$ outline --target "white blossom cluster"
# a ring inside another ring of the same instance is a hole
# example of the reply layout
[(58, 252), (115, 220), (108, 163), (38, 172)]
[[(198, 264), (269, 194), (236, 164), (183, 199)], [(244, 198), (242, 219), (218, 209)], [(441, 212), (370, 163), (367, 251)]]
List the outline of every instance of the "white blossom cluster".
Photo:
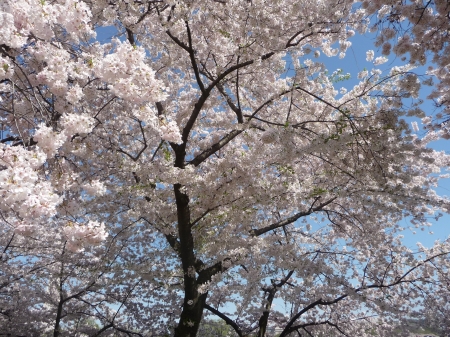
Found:
[[(93, 60), (95, 73), (105, 81), (111, 84), (110, 88), (116, 95), (132, 102), (139, 104), (146, 102), (153, 102), (162, 100), (167, 96), (163, 90), (162, 82), (155, 79), (155, 73), (152, 68), (145, 63), (146, 56), (145, 51), (142, 47), (133, 46), (126, 42), (124, 44), (119, 40), (114, 40), (115, 50), (111, 53), (106, 55), (100, 60)], [(94, 63), (98, 61), (98, 66)]]
[(181, 134), (177, 125), (175, 121), (171, 121), (167, 122), (163, 120), (160, 124), (159, 128), (159, 132), (162, 139), (177, 144), (183, 143), (182, 142)]
[(0, 4), (0, 44), (6, 44), (12, 47), (17, 48), (26, 44), (27, 36), (31, 33), (41, 39), (48, 39), (54, 37), (53, 26), (57, 24), (63, 25), (74, 41), (78, 41), (78, 37), (83, 34), (93, 35), (94, 33), (89, 23), (91, 17), (89, 8), (84, 1), (70, 0), (63, 1), (62, 3), (54, 2), (26, 0), (18, 0), (16, 1), (3, 1)]
[(106, 187), (101, 181), (97, 180), (94, 180), (90, 182), (83, 185), (83, 190), (91, 196), (101, 196), (105, 194), (107, 190)]
[(76, 134), (85, 135), (91, 132), (94, 126), (94, 119), (86, 114), (66, 114), (62, 117), (62, 121), (61, 125), (64, 127), (63, 133), (69, 138)]
[(61, 146), (63, 145), (66, 138), (65, 134), (54, 131), (51, 127), (46, 126), (44, 123), (38, 126), (33, 138), (38, 142), (38, 147), (46, 154), (48, 158), (53, 157)]
[(6, 214), (13, 215), (9, 212), (16, 212), (22, 218), (31, 221), (38, 220), (41, 216), (45, 216), (49, 217), (54, 215), (56, 211), (56, 207), (61, 201), (60, 196), (54, 192), (50, 183), (42, 179), (37, 171), (41, 168), (45, 160), (45, 154), (40, 151), (28, 151), (20, 147), (12, 147), (4, 144), (0, 144), (0, 210)]
[(277, 133), (275, 129), (269, 129), (265, 131), (264, 131), (261, 136), (261, 141), (266, 144), (269, 144), (275, 142), (277, 139)]
[(14, 66), (11, 62), (11, 61), (6, 58), (5, 58), (0, 55), (0, 80), (7, 78), (9, 78), (13, 75), (14, 71)]
[(70, 251), (75, 253), (82, 252), (86, 246), (93, 246), (101, 244), (108, 236), (104, 223), (100, 223), (96, 221), (90, 221), (86, 224), (79, 224), (71, 222), (63, 229), (64, 234), (67, 240), (66, 245), (66, 249)]
[(94, 126), (94, 119), (86, 114), (65, 114), (62, 118), (61, 126), (65, 129), (59, 132), (55, 131), (51, 128), (42, 123), (43, 124), (38, 125), (37, 129), (34, 134), (33, 139), (38, 142), (38, 147), (46, 153), (48, 158), (53, 157), (66, 141), (70, 141), (71, 137), (77, 134), (82, 135), (89, 134)]
[(66, 96), (67, 101), (74, 105), (78, 103), (84, 96), (84, 94), (81, 87), (79, 85), (75, 85), (70, 88), (67, 93)]

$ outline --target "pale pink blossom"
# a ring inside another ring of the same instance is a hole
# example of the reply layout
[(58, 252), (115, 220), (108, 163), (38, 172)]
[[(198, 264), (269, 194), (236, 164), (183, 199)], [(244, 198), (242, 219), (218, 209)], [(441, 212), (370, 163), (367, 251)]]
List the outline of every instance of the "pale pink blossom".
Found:
[(62, 123), (61, 123), (64, 128), (64, 134), (69, 138), (76, 134), (80, 134), (83, 135), (87, 134), (92, 131), (93, 126), (94, 128), (95, 120), (86, 114), (65, 114), (62, 118)]
[(382, 56), (375, 58), (374, 63), (373, 61), (374, 65), (380, 65), (385, 63), (389, 60), (386, 57)]
[(277, 133), (275, 129), (268, 129), (264, 131), (261, 136), (261, 141), (266, 144), (269, 144), (275, 142), (277, 139)]
[(106, 192), (106, 188), (104, 184), (98, 180), (94, 180), (90, 182), (83, 185), (83, 188), (85, 192), (92, 196), (100, 196), (105, 194)]
[(105, 229), (105, 225), (96, 221), (90, 221), (86, 224), (79, 224), (71, 222), (63, 229), (64, 234), (67, 240), (66, 248), (70, 251), (75, 252), (82, 252), (87, 245), (99, 245), (107, 238), (108, 234)]
[(39, 124), (33, 137), (38, 143), (38, 147), (44, 151), (49, 158), (55, 155), (58, 150), (63, 144), (66, 138), (64, 134), (59, 132), (54, 131), (51, 127), (49, 127), (44, 124)]
[[(450, 110), (448, 34), (448, 1), (436, 0), (425, 6), (419, 1), (364, 0), (361, 4), (351, 1), (210, 1), (0, 0), (0, 191), (1, 333), (20, 336), (125, 334), (164, 335), (170, 331), (193, 336), (204, 319), (228, 318), (240, 335), (250, 331), (260, 334), (276, 326), (288, 330), (303, 327), (314, 336), (396, 336), (413, 313), (438, 328), (450, 325), (448, 280), (450, 240), (439, 240), (415, 247), (405, 244), (403, 232), (430, 227), (428, 222), (450, 212), (450, 200), (437, 188), (448, 175), (450, 155), (432, 149), (433, 141), (448, 137), (446, 121)], [(352, 80), (337, 68), (355, 36), (369, 30), (376, 35), (373, 48), (361, 56), (370, 62), (365, 69), (357, 58), (349, 71), (359, 75)], [(421, 108), (421, 83), (430, 85), (428, 98), (440, 111)], [(397, 66), (379, 67), (392, 52)], [(415, 67), (425, 64), (430, 67), (424, 76)], [(321, 54), (335, 59), (323, 65)], [(215, 309), (201, 311), (205, 302)]]
[(181, 134), (177, 125), (174, 121), (170, 121), (168, 122), (164, 121), (160, 123), (159, 129), (160, 137), (164, 140), (178, 144), (182, 143), (182, 141)]

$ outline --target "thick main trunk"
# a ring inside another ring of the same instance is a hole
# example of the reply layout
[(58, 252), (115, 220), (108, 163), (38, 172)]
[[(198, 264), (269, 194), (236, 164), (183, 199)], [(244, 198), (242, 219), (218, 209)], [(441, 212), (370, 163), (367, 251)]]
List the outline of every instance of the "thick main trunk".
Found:
[[(60, 327), (62, 315), (63, 313), (64, 300), (63, 295), (63, 278), (64, 266), (63, 262), (61, 262), (60, 273), (59, 285), (58, 289), (59, 293), (59, 301), (57, 309), (57, 314), (55, 320), (54, 331), (53, 335), (54, 337), (58, 337), (60, 335), (60, 331), (61, 327)], [(63, 256), (64, 254), (64, 249), (62, 254)]]
[(181, 260), (184, 276), (184, 297), (183, 308), (178, 325), (175, 330), (175, 337), (196, 337), (202, 316), (203, 309), (207, 294), (200, 295), (198, 291), (197, 276), (195, 268), (196, 263), (196, 259), (194, 251), (194, 242), (191, 229), (189, 202), (189, 197), (183, 192), (181, 184), (175, 184), (174, 187), (177, 209), (179, 244), (179, 256)]
[(185, 297), (183, 308), (178, 325), (175, 329), (174, 337), (194, 337), (197, 335), (202, 317), (204, 305), (208, 294), (201, 294), (196, 300), (193, 304), (187, 303), (189, 300)]
[(257, 337), (265, 337), (266, 335), (267, 326), (272, 303), (275, 296), (276, 290), (276, 288), (273, 288), (269, 293), (269, 295), (267, 299), (267, 302), (265, 306), (265, 310), (262, 315), (259, 321), (259, 329), (257, 335)]
[(53, 337), (58, 337), (60, 334), (60, 323), (62, 314), (63, 304), (62, 298), (61, 297), (59, 304), (58, 302), (57, 315), (55, 321)]

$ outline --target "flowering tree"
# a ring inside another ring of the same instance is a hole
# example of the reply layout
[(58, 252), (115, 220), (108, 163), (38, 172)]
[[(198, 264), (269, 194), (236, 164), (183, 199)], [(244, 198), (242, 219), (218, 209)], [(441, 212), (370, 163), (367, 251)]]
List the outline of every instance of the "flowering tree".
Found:
[[(239, 336), (267, 336), (268, 327), (280, 327), (282, 337), (296, 332), (301, 336), (391, 336), (403, 333), (406, 320), (428, 314), (437, 328), (448, 327), (450, 240), (437, 241), (433, 247), (407, 248), (402, 241), (400, 220), (407, 219), (416, 228), (429, 227), (428, 218), (449, 211), (450, 203), (433, 191), (450, 158), (427, 147), (428, 143), (444, 134), (437, 123), (420, 109), (419, 88), (437, 81), (431, 96), (445, 111), (438, 119), (445, 121), (449, 101), (448, 2), (440, 1), (406, 3), (383, 0), (357, 4), (350, 0), (294, 1), (145, 1), (9, 0), (0, 3), (0, 108), (2, 128), (0, 143), (0, 211), (1, 231), (0, 332), (12, 335), (37, 336), (195, 336), (204, 315), (225, 321)], [(327, 74), (323, 65), (313, 60), (312, 54), (344, 57), (352, 36), (368, 29), (369, 15), (377, 14), (375, 28), (381, 32), (376, 42), (384, 55), (410, 53), (410, 60), (384, 74), (376, 67), (386, 61), (369, 50), (366, 57), (374, 66), (360, 73), (358, 85), (337, 92), (334, 85), (344, 77), (338, 72)], [(109, 43), (95, 41), (97, 26), (115, 26), (119, 35)], [(402, 117), (419, 117), (430, 131), (421, 139)], [(414, 66), (425, 64), (431, 51), (436, 68), (423, 75), (414, 74)], [(390, 46), (390, 41), (403, 29), (410, 30)]]

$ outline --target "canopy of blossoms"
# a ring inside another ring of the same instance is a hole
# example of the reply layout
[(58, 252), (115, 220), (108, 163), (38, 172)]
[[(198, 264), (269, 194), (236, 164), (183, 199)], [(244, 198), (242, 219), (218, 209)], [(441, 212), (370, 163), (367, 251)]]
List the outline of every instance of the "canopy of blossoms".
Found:
[[(284, 336), (402, 336), (408, 334), (407, 325), (421, 318), (439, 333), (450, 333), (450, 239), (442, 238), (431, 247), (405, 245), (403, 231), (428, 229), (431, 220), (450, 212), (450, 200), (434, 191), (447, 172), (450, 157), (429, 147), (429, 142), (450, 136), (446, 129), (450, 107), (450, 4), (444, 0), (393, 1), (311, 0), (279, 1), (247, 0), (2, 0), (0, 10), (0, 334), (23, 336), (196, 336), (204, 317), (225, 321), (237, 336), (268, 336), (268, 329), (277, 327)], [(317, 56), (344, 58), (354, 36), (370, 30), (376, 34), (375, 48), (366, 54), (370, 67), (360, 72), (356, 85), (342, 88), (340, 73), (329, 74)], [(429, 86), (438, 114), (422, 110), (421, 86)], [(106, 42), (96, 36), (100, 27), (113, 27), (118, 35)], [(378, 66), (395, 56), (403, 63), (384, 72)], [(426, 72), (416, 70), (426, 64)]]

